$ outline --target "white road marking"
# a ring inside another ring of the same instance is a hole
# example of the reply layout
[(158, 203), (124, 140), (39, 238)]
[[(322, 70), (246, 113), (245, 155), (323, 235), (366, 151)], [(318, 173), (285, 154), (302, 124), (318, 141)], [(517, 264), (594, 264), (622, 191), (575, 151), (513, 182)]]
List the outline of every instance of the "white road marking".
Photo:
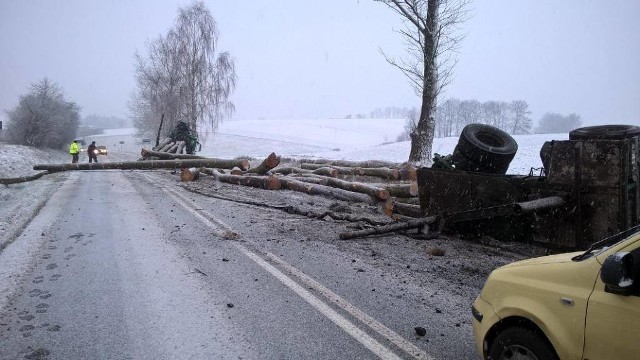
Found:
[(378, 321), (319, 283), (315, 280), (271, 253), (267, 252), (265, 254), (270, 261), (277, 263), (281, 267), (285, 269), (285, 271), (301, 280), (304, 285), (306, 285), (321, 294), (337, 306), (343, 309), (381, 335), (408, 354), (417, 359), (433, 360), (433, 358), (416, 346)]
[[(335, 311), (328, 305), (255, 253), (239, 243), (235, 243), (236, 247), (244, 254), (263, 268), (304, 300), (367, 348), (382, 359), (400, 359), (396, 354), (363, 331), (350, 321)], [(271, 261), (282, 267), (291, 275), (296, 277), (306, 285), (325, 297), (332, 303), (350, 314), (380, 335), (414, 358), (428, 360), (433, 360), (433, 358), (407, 340), (316, 281), (302, 272), (271, 253), (266, 252), (265, 256)], [(163, 189), (181, 205), (214, 231), (216, 236), (224, 238), (225, 234), (233, 230), (204, 209), (198, 209), (182, 195), (173, 190)]]
[[(165, 188), (164, 191), (168, 194), (173, 197), (175, 201), (181, 205), (188, 211), (202, 221), (202, 222), (213, 230), (215, 235), (219, 237), (224, 238), (232, 231), (230, 227), (225, 224), (221, 221), (212, 216), (203, 210), (196, 210), (191, 204), (187, 202), (188, 200), (184, 198), (184, 196), (174, 191)], [(203, 213), (209, 216), (206, 216), (201, 213)]]
[(364, 332), (351, 322), (338, 313), (322, 301), (281, 272), (273, 266), (239, 243), (235, 243), (236, 247), (247, 256), (271, 274), (317, 310), (363, 345), (379, 357), (383, 359), (400, 359), (397, 355)]

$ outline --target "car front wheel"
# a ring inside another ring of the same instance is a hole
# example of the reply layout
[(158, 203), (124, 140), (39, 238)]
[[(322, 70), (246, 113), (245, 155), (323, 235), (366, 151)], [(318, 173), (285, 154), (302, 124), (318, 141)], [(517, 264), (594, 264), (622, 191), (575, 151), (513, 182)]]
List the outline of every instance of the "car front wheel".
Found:
[(495, 360), (538, 360), (557, 359), (555, 352), (549, 343), (538, 333), (527, 328), (519, 327), (511, 327), (504, 330), (497, 335), (490, 347), (488, 359)]

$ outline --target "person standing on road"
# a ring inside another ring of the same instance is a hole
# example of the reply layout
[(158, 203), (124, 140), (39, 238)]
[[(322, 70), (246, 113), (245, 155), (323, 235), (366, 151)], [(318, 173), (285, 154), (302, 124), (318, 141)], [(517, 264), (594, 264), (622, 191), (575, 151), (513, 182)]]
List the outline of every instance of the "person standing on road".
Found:
[(98, 163), (97, 156), (97, 149), (95, 143), (95, 141), (91, 141), (93, 142), (88, 146), (87, 151), (87, 153), (89, 157), (89, 163), (92, 163), (92, 160), (96, 162), (94, 163)]
[(69, 151), (69, 152), (72, 156), (72, 163), (77, 163), (79, 158), (79, 150), (80, 152), (79, 146), (77, 142), (77, 140), (73, 140), (73, 141), (70, 146)]

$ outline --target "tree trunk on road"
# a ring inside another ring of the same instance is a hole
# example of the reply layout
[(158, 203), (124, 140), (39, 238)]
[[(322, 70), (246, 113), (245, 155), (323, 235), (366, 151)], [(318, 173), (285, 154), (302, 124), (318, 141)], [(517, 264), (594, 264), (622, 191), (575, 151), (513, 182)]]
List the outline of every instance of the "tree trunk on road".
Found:
[(311, 194), (327, 196), (342, 200), (354, 202), (373, 203), (377, 201), (370, 196), (365, 194), (331, 187), (318, 184), (306, 183), (291, 177), (282, 177), (281, 181), (284, 187), (291, 190)]
[(383, 226), (376, 227), (369, 229), (354, 231), (340, 233), (340, 239), (347, 240), (355, 238), (388, 233), (411, 229), (418, 228), (435, 223), (439, 218), (436, 216), (432, 216), (400, 223)]
[(13, 178), (0, 178), (0, 184), (2, 184), (6, 185), (19, 183), (31, 181), (35, 180), (49, 173), (48, 171), (42, 171), (33, 175)]
[[(329, 167), (338, 171), (340, 175), (363, 175), (360, 168), (352, 167), (347, 167), (331, 166)], [(316, 170), (327, 167), (326, 165), (322, 164), (317, 164), (301, 163), (300, 166), (303, 169), (312, 170)]]
[(33, 166), (33, 170), (47, 170), (53, 172), (76, 170), (95, 170), (118, 169), (144, 169), (171, 168), (209, 167), (216, 168), (232, 168), (236, 166), (246, 170), (249, 166), (248, 160), (232, 160), (208, 158), (206, 159), (163, 160), (153, 160), (126, 162), (111, 162), (89, 163), (46, 164), (37, 164)]
[(300, 162), (311, 164), (322, 164), (326, 166), (358, 167), (367, 168), (382, 168), (386, 167), (390, 168), (394, 168), (398, 167), (398, 164), (390, 162), (375, 160), (362, 161), (358, 162), (357, 161), (339, 160), (320, 159), (314, 160), (310, 160), (306, 159)]
[(292, 167), (283, 167), (279, 168), (272, 169), (271, 173), (279, 173), (284, 175), (297, 174), (313, 174), (332, 177), (337, 177), (339, 174), (337, 170), (329, 167), (325, 167), (314, 170), (304, 169)]
[(239, 185), (249, 186), (259, 188), (270, 190), (279, 190), (282, 186), (280, 179), (276, 176), (272, 175), (268, 176), (244, 175), (234, 175), (224, 174), (214, 169), (209, 169), (201, 168), (200, 171), (214, 176), (218, 181)]
[(389, 193), (385, 189), (358, 182), (351, 182), (339, 179), (310, 174), (302, 174), (295, 179), (305, 182), (311, 182), (327, 186), (338, 188), (345, 190), (366, 194), (374, 197), (380, 200), (385, 200), (389, 198)]

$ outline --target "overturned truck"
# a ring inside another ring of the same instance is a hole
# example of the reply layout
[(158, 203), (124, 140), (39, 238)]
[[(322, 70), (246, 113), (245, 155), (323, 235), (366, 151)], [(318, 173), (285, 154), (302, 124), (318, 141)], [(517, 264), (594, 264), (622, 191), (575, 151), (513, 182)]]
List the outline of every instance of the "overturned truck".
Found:
[(437, 216), (440, 220), (439, 229), (478, 234), (484, 233), (501, 240), (532, 241), (563, 249), (582, 249), (597, 241), (629, 228), (640, 223), (640, 128), (636, 126), (610, 125), (580, 128), (570, 132), (568, 141), (547, 141), (540, 150), (543, 169), (531, 169), (529, 175), (504, 175), (517, 149), (517, 144), (508, 134), (487, 125), (473, 124), (464, 128), (453, 154), (444, 161), (436, 161), (432, 167), (417, 170), (421, 213), (425, 217)]

